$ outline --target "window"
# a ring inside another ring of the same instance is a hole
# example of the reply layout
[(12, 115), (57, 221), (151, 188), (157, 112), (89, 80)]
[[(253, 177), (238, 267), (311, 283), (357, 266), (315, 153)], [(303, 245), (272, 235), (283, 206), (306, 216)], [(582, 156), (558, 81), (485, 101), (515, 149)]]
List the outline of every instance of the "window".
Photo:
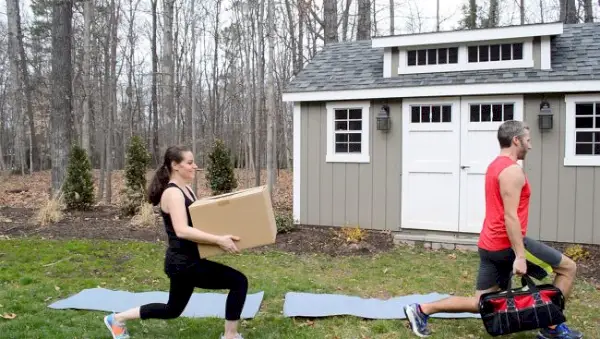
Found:
[(565, 153), (564, 166), (600, 166), (600, 96), (574, 95), (566, 97), (566, 119)]
[(370, 103), (367, 101), (363, 102), (336, 102), (327, 104), (327, 145), (326, 162), (357, 162), (362, 163), (370, 161), (369, 152), (369, 131), (370, 109)]
[(451, 105), (411, 105), (411, 123), (451, 123)]
[(449, 48), (437, 48), (431, 49), (411, 50), (407, 51), (407, 62), (408, 66), (423, 65), (455, 64), (459, 63), (458, 62), (458, 47), (453, 47)]
[(494, 103), (492, 104), (470, 104), (469, 107), (470, 122), (501, 122), (509, 120), (514, 120), (514, 103)]
[(523, 60), (523, 43), (507, 43), (503, 44), (468, 46), (468, 63), (487, 62), (502, 61), (519, 60)]

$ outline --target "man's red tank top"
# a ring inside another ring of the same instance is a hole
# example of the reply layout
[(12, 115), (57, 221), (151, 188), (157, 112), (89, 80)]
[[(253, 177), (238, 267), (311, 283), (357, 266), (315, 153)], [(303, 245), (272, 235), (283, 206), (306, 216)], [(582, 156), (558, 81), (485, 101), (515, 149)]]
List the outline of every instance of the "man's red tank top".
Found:
[[(499, 174), (506, 168), (517, 163), (507, 156), (499, 156), (488, 166), (485, 178), (485, 190), (486, 208), (485, 217), (482, 230), (479, 237), (478, 246), (483, 249), (490, 251), (497, 251), (510, 248), (511, 244), (506, 229), (504, 213), (504, 207), (498, 179)], [(525, 176), (525, 183), (522, 189), (517, 212), (519, 220), (521, 225), (522, 235), (526, 235), (527, 229), (529, 206), (529, 201), (531, 192), (528, 179)]]

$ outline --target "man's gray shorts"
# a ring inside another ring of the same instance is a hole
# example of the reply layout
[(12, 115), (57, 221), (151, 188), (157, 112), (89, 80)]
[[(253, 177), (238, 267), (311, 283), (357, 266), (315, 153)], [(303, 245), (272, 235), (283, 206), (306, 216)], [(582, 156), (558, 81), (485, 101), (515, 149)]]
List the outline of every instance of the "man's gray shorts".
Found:
[[(512, 248), (498, 251), (489, 251), (479, 248), (480, 263), (476, 286), (476, 290), (486, 290), (499, 285), (501, 290), (506, 290), (508, 286), (508, 281), (513, 268), (513, 264), (516, 256)], [(555, 249), (545, 244), (525, 236), (524, 242), (527, 258), (527, 275), (540, 280), (544, 279), (555, 268), (559, 265), (562, 257), (562, 253)]]

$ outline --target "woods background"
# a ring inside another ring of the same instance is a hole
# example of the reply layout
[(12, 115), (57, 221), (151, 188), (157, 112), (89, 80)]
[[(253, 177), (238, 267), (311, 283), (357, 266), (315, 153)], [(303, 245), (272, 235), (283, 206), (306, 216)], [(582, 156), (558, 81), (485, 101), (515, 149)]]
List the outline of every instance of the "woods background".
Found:
[[(158, 165), (166, 147), (178, 143), (192, 147), (199, 167), (203, 167), (214, 138), (222, 139), (231, 150), (235, 166), (251, 173), (255, 186), (265, 179), (273, 184), (280, 170), (292, 170), (292, 105), (281, 102), (281, 91), (289, 80), (307, 64), (323, 45), (340, 41), (370, 39), (370, 36), (558, 21), (567, 23), (592, 22), (598, 17), (599, 2), (594, 0), (225, 0), (29, 0), (6, 0), (0, 27), (0, 60), (0, 171), (27, 177), (39, 171), (51, 171), (51, 188), (56, 191), (63, 181), (71, 143), (78, 143), (86, 150), (95, 169), (99, 170), (98, 198), (110, 203), (112, 186), (110, 172), (124, 168), (127, 143), (133, 135), (142, 136), (151, 152), (154, 165)], [(261, 169), (270, 175), (261, 178)]]

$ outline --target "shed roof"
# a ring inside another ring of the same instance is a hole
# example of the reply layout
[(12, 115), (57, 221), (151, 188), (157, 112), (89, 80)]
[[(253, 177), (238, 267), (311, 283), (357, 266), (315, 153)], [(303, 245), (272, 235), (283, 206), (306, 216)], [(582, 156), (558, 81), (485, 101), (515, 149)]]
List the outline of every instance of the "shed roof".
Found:
[(424, 86), (527, 82), (554, 81), (600, 80), (600, 23), (586, 23), (584, 24), (565, 24), (563, 34), (553, 38), (551, 44), (551, 70), (527, 69), (522, 68), (463, 71), (411, 74), (400, 75), (389, 78), (383, 78), (383, 48), (372, 48), (371, 40), (331, 43), (324, 47), (286, 87), (285, 93), (353, 90)]

